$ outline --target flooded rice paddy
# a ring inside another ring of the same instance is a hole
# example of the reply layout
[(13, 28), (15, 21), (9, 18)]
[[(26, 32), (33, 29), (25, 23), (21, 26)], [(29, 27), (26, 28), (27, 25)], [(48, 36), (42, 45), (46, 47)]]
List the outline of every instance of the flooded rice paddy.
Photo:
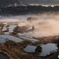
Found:
[[(37, 53), (39, 56), (44, 57), (48, 56), (49, 55), (58, 51), (58, 48), (56, 44), (52, 43), (47, 43), (49, 44), (40, 44), (39, 48), (37, 47), (39, 46), (26, 46), (28, 47), (24, 48), (24, 52), (25, 51), (28, 53)], [(40, 52), (38, 50), (40, 50), (40, 46), (42, 48)], [(36, 52), (38, 51), (38, 53)], [(37, 49), (37, 48), (38, 48), (38, 49)]]
[[(34, 14), (29, 15), (31, 14), (25, 15), (11, 16), (12, 15), (8, 16), (0, 16), (0, 43), (2, 43), (6, 42), (6, 39), (11, 40), (17, 42), (21, 42), (25, 40), (27, 40), (31, 41), (31, 43), (39, 42), (40, 40), (41, 39), (35, 39), (38, 38), (46, 37), (55, 36), (59, 36), (59, 13), (54, 13), (56, 12), (52, 13), (51, 12), (47, 13), (37, 14), (32, 15)], [(26, 45), (26, 47), (22, 49), (27, 53), (32, 54), (35, 54), (41, 57), (45, 57), (50, 55), (58, 51), (58, 48), (56, 43), (49, 43), (43, 44), (40, 42), (39, 45), (32, 45), (30, 44)], [(1, 58), (3, 59), (2, 56), (4, 55), (1, 55)]]

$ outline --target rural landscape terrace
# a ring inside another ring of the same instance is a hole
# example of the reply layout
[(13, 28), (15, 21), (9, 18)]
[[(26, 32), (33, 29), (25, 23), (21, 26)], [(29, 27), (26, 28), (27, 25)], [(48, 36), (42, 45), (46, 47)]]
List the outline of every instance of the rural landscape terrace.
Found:
[(3, 59), (58, 59), (59, 53), (59, 0), (0, 0), (0, 58)]
[[(7, 58), (11, 59), (9, 58), (14, 59), (25, 59), (23, 58), (27, 59), (25, 58), (30, 59), (30, 58), (33, 59), (31, 58), (35, 59), (33, 58), (38, 59), (42, 59), (44, 56), (44, 59), (52, 58), (50, 59), (55, 58), (56, 58), (59, 53), (58, 54), (59, 49), (58, 51), (59, 43), (59, 27), (58, 29), (59, 25), (58, 26), (59, 22), (57, 15), (58, 17), (58, 13), (53, 19), (51, 17), (49, 20), (49, 17), (54, 16), (54, 14), (49, 15), (49, 13), (47, 14), (42, 13), (44, 14), (40, 14), (40, 18), (39, 16), (35, 17), (31, 17), (27, 16), (25, 17), (27, 18), (19, 19), (18, 20), (19, 16), (9, 17), (5, 16), (7, 17), (2, 16), (0, 22), (0, 40), (1, 44), (0, 42), (1, 45), (0, 50), (2, 56), (2, 53), (5, 57), (5, 58), (9, 59)], [(44, 48), (45, 47), (49, 49), (49, 51)], [(50, 48), (47, 47), (50, 46)], [(58, 20), (53, 20), (56, 19)], [(55, 31), (56, 29), (56, 33)], [(50, 16), (47, 16), (48, 15)], [(15, 20), (14, 18), (15, 17)], [(48, 21), (47, 19), (48, 18)]]

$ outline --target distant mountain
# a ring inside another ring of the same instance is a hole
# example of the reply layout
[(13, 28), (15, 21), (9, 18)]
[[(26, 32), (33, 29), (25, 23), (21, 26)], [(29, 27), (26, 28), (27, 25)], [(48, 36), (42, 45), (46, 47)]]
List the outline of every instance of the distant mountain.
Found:
[[(28, 4), (34, 4), (32, 3), (37, 4), (59, 4), (59, 0), (26, 0), (24, 1)], [(22, 0), (23, 4), (24, 2), (23, 1), (25, 0)]]
[[(22, 0), (23, 3), (26, 4), (24, 3), (30, 4), (59, 4), (59, 0)], [(26, 2), (24, 2), (24, 1), (25, 1)]]
[(17, 4), (18, 5), (23, 4), (27, 4), (25, 5), (30, 4), (59, 4), (59, 0), (0, 0), (0, 7), (11, 5)]
[(21, 3), (17, 0), (0, 0), (0, 7), (11, 5), (14, 5), (15, 3), (19, 4)]

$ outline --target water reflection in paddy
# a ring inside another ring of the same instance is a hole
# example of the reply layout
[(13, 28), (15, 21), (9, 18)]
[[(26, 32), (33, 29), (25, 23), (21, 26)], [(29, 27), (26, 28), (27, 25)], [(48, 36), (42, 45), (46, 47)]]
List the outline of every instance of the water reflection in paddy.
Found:
[(42, 51), (39, 56), (46, 56), (51, 54), (52, 53), (57, 51), (58, 47), (55, 45), (57, 44), (49, 43), (45, 45), (43, 44), (41, 45), (42, 49)]
[(0, 43), (3, 43), (7, 41), (3, 38), (1, 37), (0, 37)]
[(27, 46), (24, 50), (27, 52), (31, 53), (32, 51), (32, 53), (35, 52), (36, 46)]
[[(47, 43), (49, 44), (41, 44), (39, 47), (42, 47), (41, 52), (38, 52), (39, 57), (40, 56), (44, 56), (44, 57), (49, 55), (55, 52), (57, 52), (58, 48), (56, 45), (57, 44), (51, 43)], [(28, 53), (36, 53), (36, 49), (37, 51), (39, 48), (37, 50), (37, 47), (35, 46), (26, 46), (28, 47), (24, 48), (24, 52), (25, 51)]]
[(0, 35), (0, 43), (2, 43), (6, 42), (6, 39), (13, 40), (11, 41), (19, 42), (24, 41), (22, 39), (9, 35)]

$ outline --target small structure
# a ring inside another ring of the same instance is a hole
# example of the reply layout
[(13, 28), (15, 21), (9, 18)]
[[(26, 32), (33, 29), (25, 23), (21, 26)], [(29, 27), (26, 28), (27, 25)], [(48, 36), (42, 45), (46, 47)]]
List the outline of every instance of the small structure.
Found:
[(28, 21), (33, 20), (37, 20), (39, 18), (33, 17), (28, 17), (27, 19)]

